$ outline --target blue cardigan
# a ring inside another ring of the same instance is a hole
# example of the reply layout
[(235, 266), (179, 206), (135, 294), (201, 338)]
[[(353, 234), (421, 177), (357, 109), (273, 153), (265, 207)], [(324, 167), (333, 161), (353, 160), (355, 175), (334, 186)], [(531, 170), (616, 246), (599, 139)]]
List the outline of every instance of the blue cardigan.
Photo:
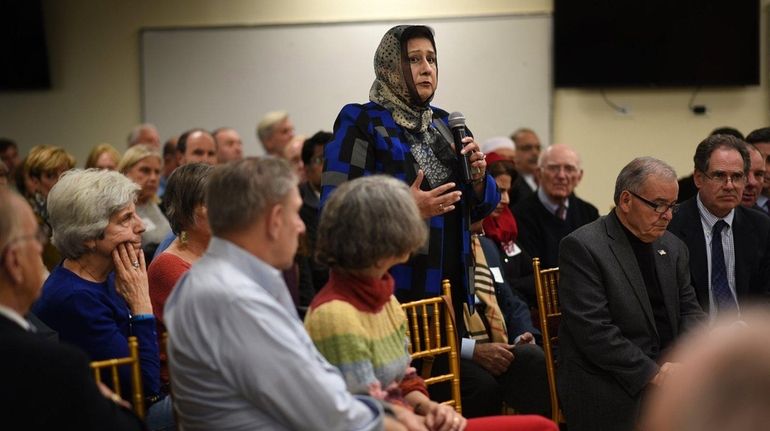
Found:
[[(41, 296), (34, 306), (33, 311), (43, 322), (59, 333), (60, 340), (74, 345), (86, 352), (91, 361), (129, 356), (127, 337), (133, 335), (138, 337), (144, 396), (152, 396), (160, 394), (160, 367), (155, 318), (153, 317), (132, 320), (125, 300), (116, 292), (114, 284), (115, 273), (111, 273), (106, 282), (94, 283), (83, 279), (59, 264), (54, 269), (44, 284)], [(130, 391), (130, 370), (126, 367), (120, 367), (120, 378), (125, 397)]]

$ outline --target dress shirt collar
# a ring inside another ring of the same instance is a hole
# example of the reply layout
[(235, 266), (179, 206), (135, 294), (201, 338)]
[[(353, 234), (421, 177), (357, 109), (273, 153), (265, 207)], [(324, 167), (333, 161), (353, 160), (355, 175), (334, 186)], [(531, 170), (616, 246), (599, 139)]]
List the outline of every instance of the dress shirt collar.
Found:
[(17, 312), (9, 307), (0, 304), (0, 315), (5, 317), (21, 326), (25, 331), (31, 331), (32, 329), (30, 323), (22, 316)]
[(227, 261), (242, 272), (247, 277), (255, 282), (289, 310), (291, 313), (296, 314), (293, 303), (289, 294), (288, 289), (282, 276), (281, 271), (263, 261), (237, 245), (225, 239), (214, 236), (212, 237), (206, 253), (213, 257)]
[[(543, 190), (542, 187), (537, 189), (537, 195), (539, 200), (543, 205), (550, 213), (555, 215), (558, 208), (561, 205), (552, 203)], [(567, 198), (561, 203), (565, 208), (569, 209), (569, 199)]]
[[(704, 227), (708, 230), (709, 234), (711, 233), (714, 225), (720, 218), (712, 214), (704, 205), (701, 200), (699, 192), (696, 196), (697, 204), (699, 211)], [(724, 220), (727, 224), (730, 229), (732, 227), (735, 211), (733, 208), (725, 217), (720, 219)]]

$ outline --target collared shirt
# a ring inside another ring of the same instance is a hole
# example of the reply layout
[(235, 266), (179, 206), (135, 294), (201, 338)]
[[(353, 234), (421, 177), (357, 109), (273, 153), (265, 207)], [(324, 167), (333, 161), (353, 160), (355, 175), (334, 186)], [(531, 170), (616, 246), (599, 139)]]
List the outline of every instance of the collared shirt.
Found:
[(316, 349), (298, 317), (291, 298), (279, 271), (231, 242), (213, 237), (206, 253), (182, 278), (168, 299), (165, 309), (165, 320), (170, 334), (168, 347), (175, 402), (181, 423), (186, 430), (279, 430), (302, 429), (345, 430), (369, 430), (382, 428), (382, 406), (369, 397), (353, 397), (346, 389), (345, 382), (336, 368), (328, 363)]
[(522, 174), (523, 179), (532, 191), (534, 191), (538, 189), (538, 185), (533, 174)]
[(32, 329), (30, 323), (22, 316), (14, 310), (9, 307), (0, 304), (0, 315), (1, 315), (16, 323), (20, 326), (26, 331), (31, 331)]
[(549, 199), (545, 193), (542, 188), (537, 188), (537, 195), (539, 200), (543, 205), (551, 214), (555, 215), (560, 205), (563, 205), (568, 211), (569, 205), (569, 199), (565, 199), (561, 204), (555, 204)]
[[(712, 259), (711, 255), (712, 233), (713, 227), (720, 218), (710, 213), (703, 204), (698, 193), (696, 200), (699, 211), (705, 239), (708, 270), (709, 290), (709, 304), (710, 316), (712, 319), (716, 317), (717, 307), (713, 294), (711, 284)], [(734, 238), (732, 232), (732, 226), (735, 212), (733, 208), (723, 219), (727, 224), (727, 227), (721, 230), (721, 238), (726, 268), (728, 284), (731, 292), (737, 303), (737, 299), (735, 287), (735, 267)]]
[(756, 204), (759, 207), (766, 213), (770, 213), (770, 209), (768, 206), (768, 202), (769, 198), (766, 196), (760, 194), (757, 199)]

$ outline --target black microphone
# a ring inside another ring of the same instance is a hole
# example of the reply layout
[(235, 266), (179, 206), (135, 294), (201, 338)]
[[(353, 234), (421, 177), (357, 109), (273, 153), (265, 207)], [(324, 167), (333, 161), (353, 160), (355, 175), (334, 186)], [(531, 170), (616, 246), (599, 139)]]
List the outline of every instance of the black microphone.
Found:
[(461, 151), (464, 146), (463, 140), (466, 136), (465, 118), (463, 114), (459, 112), (452, 112), (448, 118), (448, 123), (453, 135), (456, 153), (460, 163), (464, 182), (469, 184), (473, 181), (471, 174), (470, 162), (469, 158), (470, 154), (461, 154)]

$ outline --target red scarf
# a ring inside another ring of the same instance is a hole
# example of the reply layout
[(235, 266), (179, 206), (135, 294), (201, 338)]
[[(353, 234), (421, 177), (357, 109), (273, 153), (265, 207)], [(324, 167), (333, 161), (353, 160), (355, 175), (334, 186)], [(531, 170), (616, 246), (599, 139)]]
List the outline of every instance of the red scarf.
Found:
[(518, 229), (516, 221), (508, 206), (504, 206), (500, 215), (496, 217), (490, 216), (484, 219), (482, 225), (484, 230), (485, 236), (504, 246), (507, 244), (511, 244), (516, 241), (518, 233)]
[(357, 310), (368, 312), (378, 313), (389, 301), (394, 289), (394, 279), (387, 271), (381, 279), (366, 277), (361, 277), (346, 273), (336, 271), (332, 268), (327, 284), (320, 290), (311, 303), (310, 307), (314, 308), (326, 302), (333, 300), (342, 300), (352, 304)]

